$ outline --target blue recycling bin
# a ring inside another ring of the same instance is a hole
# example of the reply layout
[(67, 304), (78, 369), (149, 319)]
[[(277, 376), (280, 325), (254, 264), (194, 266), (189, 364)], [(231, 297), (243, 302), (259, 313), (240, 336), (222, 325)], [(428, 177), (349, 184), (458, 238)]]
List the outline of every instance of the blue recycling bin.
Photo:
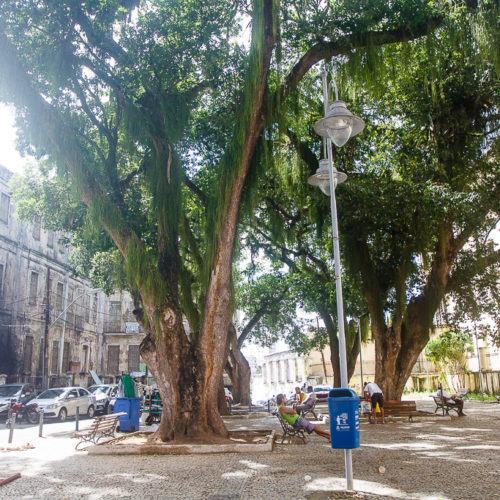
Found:
[(335, 449), (353, 449), (360, 447), (359, 430), (359, 398), (353, 390), (345, 388), (337, 388), (331, 390), (327, 399), (330, 419), (331, 446)]
[(139, 430), (140, 404), (140, 398), (117, 398), (114, 407), (113, 412), (116, 413), (124, 412), (128, 414), (120, 417), (118, 423), (120, 432), (135, 432)]

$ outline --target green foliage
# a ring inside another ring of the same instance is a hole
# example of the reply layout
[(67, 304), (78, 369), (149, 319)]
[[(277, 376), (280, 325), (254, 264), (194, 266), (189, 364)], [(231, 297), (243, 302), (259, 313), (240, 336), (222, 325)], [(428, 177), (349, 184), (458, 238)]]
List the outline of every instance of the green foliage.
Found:
[(474, 351), (471, 337), (466, 332), (458, 331), (452, 331), (448, 330), (443, 332), (436, 338), (429, 341), (425, 349), (426, 358), (435, 365), (439, 366), (441, 371), (454, 374), (466, 372), (466, 353)]
[[(309, 58), (337, 56), (334, 63), (342, 93), (352, 88), (352, 111), (365, 117), (368, 124), (365, 134), (335, 153), (335, 165), (350, 174), (349, 182), (337, 188), (343, 260), (350, 272), (344, 276), (346, 316), (357, 318), (367, 313), (366, 288), (376, 283), (376, 301), (380, 316), (389, 315), (392, 321), (404, 318), (406, 305), (423, 291), (445, 221), (454, 228), (474, 230), (479, 242), (498, 212), (498, 196), (489, 188), (499, 182), (494, 170), (498, 100), (496, 80), (498, 32), (492, 27), (496, 6), (492, 1), (471, 12), (459, 3), (419, 1), (253, 2), (248, 12), (246, 3), (225, 0), (198, 2), (183, 0), (56, 2), (48, 0), (37, 2), (0, 2), (0, 56), (3, 60), (0, 99), (16, 103), (23, 148), (47, 159), (40, 174), (15, 185), (21, 217), (41, 219), (46, 227), (72, 232), (76, 250), (72, 258), (80, 273), (92, 276), (101, 287), (126, 286), (154, 310), (152, 321), (171, 303), (187, 317), (195, 337), (203, 316), (208, 280), (221, 234), (234, 230), (223, 225), (237, 179), (245, 182), (242, 208), (236, 195), (234, 208), (240, 210), (238, 255), (258, 259), (263, 251), (270, 261), (271, 272), (260, 271), (236, 304), (249, 304), (247, 314), (257, 313), (260, 300), (285, 285), (281, 306), (272, 306), (256, 335), (271, 339), (268, 332), (282, 330), (302, 350), (302, 324), (297, 321), (295, 303), (308, 313), (336, 315), (328, 200), (305, 183), (317, 166), (322, 147), (311, 126), (322, 114), (317, 68), (301, 67)], [(245, 149), (249, 121), (258, 112), (266, 126), (254, 149)], [(250, 50), (239, 38), (241, 17), (251, 16), (252, 31)], [(443, 20), (440, 31), (421, 40), (382, 48), (385, 42), (410, 39), (413, 33), (430, 32)], [(269, 76), (263, 72), (265, 42), (277, 37)], [(472, 262), (488, 262), (493, 249), (478, 245)], [(266, 4), (276, 16), (268, 33), (263, 32)], [(265, 105), (256, 110), (252, 103), (263, 88)], [(462, 275), (468, 275), (471, 260), (464, 257)], [(445, 290), (437, 290), (438, 303)], [(301, 79), (301, 90), (292, 91)]]

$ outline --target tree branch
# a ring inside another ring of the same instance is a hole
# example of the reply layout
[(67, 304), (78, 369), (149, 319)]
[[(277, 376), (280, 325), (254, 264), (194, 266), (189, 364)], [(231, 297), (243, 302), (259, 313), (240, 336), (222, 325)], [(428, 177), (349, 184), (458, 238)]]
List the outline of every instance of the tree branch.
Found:
[(436, 17), (422, 20), (420, 24), (412, 29), (402, 28), (396, 30), (382, 31), (373, 31), (367, 32), (361, 35), (355, 34), (345, 36), (331, 42), (321, 41), (309, 49), (292, 69), (281, 86), (280, 93), (281, 100), (286, 99), (313, 65), (322, 60), (341, 55), (347, 55), (355, 49), (370, 45), (375, 46), (381, 46), (387, 44), (408, 41), (418, 38), (428, 33), (433, 30), (441, 24), (443, 20), (443, 16), (436, 16)]

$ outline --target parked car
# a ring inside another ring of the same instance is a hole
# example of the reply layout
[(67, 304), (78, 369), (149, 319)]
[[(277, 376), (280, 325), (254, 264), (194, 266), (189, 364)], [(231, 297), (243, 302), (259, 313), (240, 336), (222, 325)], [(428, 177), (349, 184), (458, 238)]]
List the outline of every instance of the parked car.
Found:
[(93, 417), (95, 413), (96, 403), (94, 395), (87, 390), (81, 387), (63, 387), (48, 389), (36, 397), (32, 402), (37, 404), (40, 408), (44, 410), (44, 417), (56, 417), (60, 422), (65, 421), (67, 417), (76, 415), (76, 408), (79, 407), (79, 414), (83, 416), (86, 414), (89, 418)]
[(0, 417), (7, 417), (7, 414), (12, 404), (16, 402), (20, 402), (24, 404), (34, 398), (36, 394), (34, 388), (31, 384), (5, 384), (0, 386)]
[(116, 397), (117, 389), (117, 384), (97, 384), (91, 386), (88, 388), (89, 392), (93, 394), (95, 398), (96, 404), (96, 411), (105, 414), (111, 413), (110, 410), (110, 402), (112, 398)]
[(316, 395), (316, 399), (318, 402), (322, 402), (326, 401), (330, 391), (332, 387), (328, 385), (318, 385), (313, 388), (313, 390)]

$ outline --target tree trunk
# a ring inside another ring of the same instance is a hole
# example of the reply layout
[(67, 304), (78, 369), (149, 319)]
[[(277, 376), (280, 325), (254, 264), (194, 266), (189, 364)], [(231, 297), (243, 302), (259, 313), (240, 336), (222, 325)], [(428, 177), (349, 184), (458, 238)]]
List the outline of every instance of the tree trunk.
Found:
[(222, 416), (231, 414), (229, 407), (228, 402), (226, 401), (224, 388), (223, 379), (221, 379), (220, 387), (218, 393), (218, 407), (220, 415)]
[[(339, 350), (339, 343), (336, 329), (330, 315), (324, 310), (320, 310), (319, 312), (325, 324), (328, 335), (331, 354), (331, 362), (333, 369), (334, 378), (333, 385), (335, 387), (341, 387), (340, 361)], [(359, 355), (359, 343), (355, 338), (350, 341), (347, 337), (349, 334), (349, 330), (345, 328), (346, 341), (347, 377), (348, 382), (353, 375), (358, 355)], [(349, 344), (353, 347), (348, 348)]]
[(384, 394), (385, 399), (390, 400), (400, 400), (406, 383), (411, 374), (412, 369), (422, 351), (429, 339), (429, 334), (424, 334), (414, 326), (403, 324), (398, 328), (390, 327), (382, 331), (373, 331), (375, 342), (375, 362), (376, 382), (381, 388)]
[(242, 404), (243, 405), (249, 405), (251, 402), (250, 388), (251, 372), (248, 362), (241, 352), (235, 334), (231, 338), (231, 343), (230, 358), (231, 362), (227, 371), (229, 376), (230, 376), (233, 388), (233, 402)]

